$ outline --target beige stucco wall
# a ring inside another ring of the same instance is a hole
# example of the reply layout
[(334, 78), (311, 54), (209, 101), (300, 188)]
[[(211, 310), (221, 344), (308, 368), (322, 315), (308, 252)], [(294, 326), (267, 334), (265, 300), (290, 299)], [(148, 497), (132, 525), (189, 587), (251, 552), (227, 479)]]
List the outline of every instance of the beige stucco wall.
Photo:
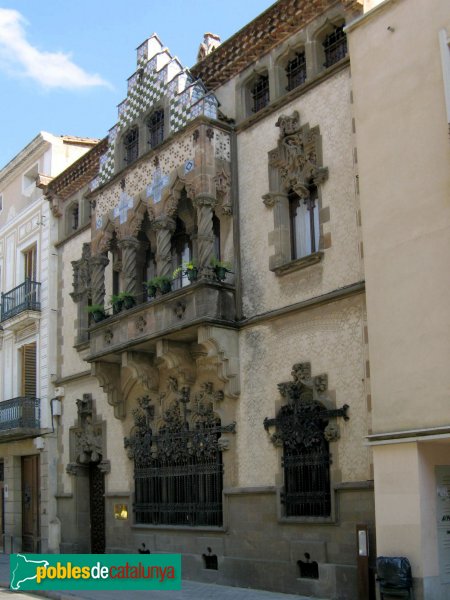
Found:
[(449, 425), (448, 392), (450, 385), (450, 322), (448, 268), (450, 249), (450, 156), (438, 32), (445, 27), (450, 31), (450, 13), (447, 1), (401, 0), (379, 8), (349, 33), (359, 165), (363, 237), (364, 244), (373, 404), (374, 432)]
[(365, 385), (365, 351), (364, 334), (365, 312), (363, 296), (344, 300), (244, 329), (240, 335), (241, 385), (243, 390), (238, 405), (238, 433), (236, 437), (240, 486), (276, 485), (280, 483), (280, 454), (272, 444), (263, 426), (263, 419), (275, 417), (283, 402), (277, 387), (278, 383), (292, 380), (291, 373), (293, 364), (301, 362), (311, 362), (312, 375), (328, 374), (328, 387), (331, 397), (335, 397), (337, 408), (348, 403), (350, 420), (346, 422), (341, 418), (336, 420), (340, 428), (342, 438), (332, 445), (333, 467), (337, 481), (358, 481), (370, 479), (370, 451), (363, 444), (363, 439), (370, 427), (366, 404)]
[[(249, 317), (259, 313), (317, 296), (363, 279), (363, 273), (359, 250), (359, 228), (357, 222), (357, 202), (355, 188), (355, 173), (353, 165), (352, 125), (349, 70), (345, 69), (327, 79), (298, 98), (238, 135), (239, 191), (244, 315)], [(320, 187), (322, 208), (330, 207), (330, 221), (323, 226), (324, 234), (331, 233), (331, 247), (325, 250), (325, 256), (322, 262), (305, 270), (278, 277), (268, 267), (273, 248), (268, 242), (268, 235), (274, 228), (273, 210), (263, 205), (262, 196), (269, 192), (268, 169), (268, 152), (276, 147), (280, 129), (274, 125), (281, 114), (291, 115), (295, 109), (299, 112), (301, 124), (309, 123), (310, 127), (319, 126), (322, 139), (323, 165), (329, 169), (329, 178)]]

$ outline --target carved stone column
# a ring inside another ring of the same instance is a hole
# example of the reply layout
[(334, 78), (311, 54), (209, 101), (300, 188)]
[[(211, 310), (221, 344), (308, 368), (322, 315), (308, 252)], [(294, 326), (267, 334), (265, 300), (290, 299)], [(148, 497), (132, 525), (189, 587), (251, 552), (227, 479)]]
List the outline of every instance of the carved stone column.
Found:
[(198, 262), (200, 270), (204, 271), (209, 269), (211, 259), (214, 254), (213, 212), (213, 209), (217, 202), (214, 197), (206, 195), (201, 195), (196, 197), (193, 203), (197, 210), (197, 214), (198, 232), (197, 236), (198, 250)]
[(122, 271), (124, 287), (124, 291), (129, 292), (135, 295), (137, 294), (136, 270), (137, 256), (137, 251), (140, 246), (140, 241), (133, 237), (127, 237), (119, 240), (118, 245), (122, 252)]
[(156, 232), (156, 254), (157, 274), (160, 276), (166, 276), (171, 277), (172, 273), (172, 266), (171, 262), (172, 258), (171, 253), (171, 241), (172, 235), (175, 230), (175, 222), (173, 219), (166, 217), (159, 217), (152, 225)]
[(99, 254), (91, 257), (90, 261), (91, 269), (91, 280), (92, 302), (94, 304), (98, 304), (103, 305), (105, 297), (105, 268), (110, 262), (105, 254)]

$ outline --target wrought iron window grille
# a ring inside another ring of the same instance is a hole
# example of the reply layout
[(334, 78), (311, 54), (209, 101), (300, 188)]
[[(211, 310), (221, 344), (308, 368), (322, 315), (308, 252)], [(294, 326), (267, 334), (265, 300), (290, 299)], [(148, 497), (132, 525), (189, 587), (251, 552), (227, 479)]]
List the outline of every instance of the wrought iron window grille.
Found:
[(347, 55), (347, 39), (344, 30), (344, 24), (335, 28), (334, 31), (326, 36), (323, 45), (325, 56), (324, 68), (328, 68), (342, 59)]
[(221, 446), (219, 440), (223, 432), (234, 432), (235, 423), (223, 427), (218, 417), (213, 414), (212, 402), (206, 402), (197, 395), (191, 409), (186, 408), (190, 401), (189, 388), (182, 388), (178, 393), (178, 397), (168, 410), (164, 411), (163, 424), (155, 435), (149, 423), (154, 419), (155, 410), (148, 397), (139, 399), (140, 408), (133, 411), (135, 425), (129, 438), (125, 438), (125, 446), (128, 450), (128, 456), (134, 460), (135, 497), (134, 510), (136, 523), (190, 526), (222, 526), (222, 505), (223, 471)]
[(252, 104), (253, 102), (252, 111), (255, 113), (259, 111), (269, 104), (269, 79), (268, 75), (261, 75), (254, 83), (251, 88)]
[(330, 418), (340, 416), (347, 420), (348, 404), (339, 409), (326, 409), (320, 400), (325, 400), (328, 383), (326, 374), (312, 377), (310, 363), (300, 363), (293, 366), (292, 374), (294, 381), (281, 383), (277, 386), (281, 394), (289, 402), (282, 406), (275, 418), (264, 420), (264, 426), (267, 432), (271, 427), (277, 427), (275, 432), (270, 438), (274, 444), (283, 448), (282, 466), (284, 473), (284, 489), (281, 495), (281, 501), (284, 506), (285, 517), (329, 517), (331, 513), (330, 471), (331, 457), (329, 450), (329, 442), (340, 438), (337, 426), (329, 423)]
[(288, 83), (286, 90), (290, 91), (302, 84), (306, 81), (306, 61), (304, 52), (297, 52), (293, 59), (289, 60), (286, 68), (286, 72)]

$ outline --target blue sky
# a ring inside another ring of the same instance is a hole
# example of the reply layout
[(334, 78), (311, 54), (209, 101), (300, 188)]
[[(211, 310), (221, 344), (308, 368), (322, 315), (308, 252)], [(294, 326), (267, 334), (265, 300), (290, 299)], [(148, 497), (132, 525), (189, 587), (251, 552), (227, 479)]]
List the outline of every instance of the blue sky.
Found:
[(272, 4), (274, 0), (192, 0), (188, 2), (181, 0), (79, 0), (72, 2), (65, 0), (2, 0), (0, 7), (0, 169), (42, 130), (58, 135), (63, 134), (103, 138), (117, 119), (117, 104), (126, 97), (126, 79), (134, 72), (136, 64), (135, 48), (155, 31), (163, 43), (188, 68), (195, 63), (199, 45), (205, 32), (217, 33), (225, 40)]

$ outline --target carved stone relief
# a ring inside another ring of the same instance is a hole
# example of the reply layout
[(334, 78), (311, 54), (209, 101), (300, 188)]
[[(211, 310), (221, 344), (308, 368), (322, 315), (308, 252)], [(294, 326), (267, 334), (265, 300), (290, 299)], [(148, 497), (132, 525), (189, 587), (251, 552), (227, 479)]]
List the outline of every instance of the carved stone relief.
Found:
[(72, 475), (77, 475), (82, 467), (86, 467), (90, 464), (96, 464), (101, 471), (106, 473), (110, 471), (110, 462), (105, 459), (105, 451), (104, 447), (105, 435), (105, 423), (96, 419), (93, 400), (91, 394), (84, 394), (82, 398), (77, 400), (77, 426), (70, 428), (70, 458), (71, 462), (67, 465), (66, 472)]

